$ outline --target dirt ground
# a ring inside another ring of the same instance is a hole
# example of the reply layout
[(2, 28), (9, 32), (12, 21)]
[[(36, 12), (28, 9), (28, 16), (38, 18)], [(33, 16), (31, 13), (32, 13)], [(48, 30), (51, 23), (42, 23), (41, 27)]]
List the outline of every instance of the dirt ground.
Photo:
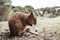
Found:
[[(26, 32), (24, 34), (26, 34), (26, 35), (24, 35), (23, 37), (12, 37), (12, 38), (7, 38), (7, 36), (4, 36), (4, 35), (7, 35), (5, 33), (9, 32), (8, 21), (0, 22), (0, 33), (1, 35), (0, 35), (0, 40), (60, 40), (60, 16), (55, 18), (44, 18), (44, 17), (39, 17), (37, 18), (37, 24), (34, 27), (31, 27), (30, 26), (29, 27), (27, 26), (27, 28), (29, 28), (32, 33)], [(35, 33), (35, 34), (32, 34), (32, 33)], [(37, 30), (37, 32), (35, 30)], [(35, 34), (37, 34), (36, 36)], [(4, 35), (3, 34), (4, 34)], [(2, 35), (3, 35), (3, 36)]]

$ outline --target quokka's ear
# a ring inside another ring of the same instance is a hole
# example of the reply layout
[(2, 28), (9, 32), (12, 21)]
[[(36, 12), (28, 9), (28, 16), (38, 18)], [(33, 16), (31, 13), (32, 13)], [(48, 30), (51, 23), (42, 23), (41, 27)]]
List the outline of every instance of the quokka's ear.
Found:
[(36, 14), (34, 13), (36, 12), (31, 12), (30, 17), (34, 17), (37, 18)]
[(31, 12), (30, 16), (33, 16), (33, 12)]

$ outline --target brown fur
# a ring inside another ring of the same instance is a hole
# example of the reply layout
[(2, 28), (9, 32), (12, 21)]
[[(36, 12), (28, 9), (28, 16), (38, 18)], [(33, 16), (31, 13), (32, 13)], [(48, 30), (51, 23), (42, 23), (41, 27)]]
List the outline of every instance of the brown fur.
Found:
[(10, 32), (11, 36), (15, 36), (20, 35), (20, 32), (21, 34), (27, 25), (33, 26), (31, 25), (34, 24), (35, 26), (36, 22), (36, 18), (34, 14), (35, 13), (26, 14), (21, 12), (17, 12), (13, 14), (10, 18), (8, 23), (9, 25)]

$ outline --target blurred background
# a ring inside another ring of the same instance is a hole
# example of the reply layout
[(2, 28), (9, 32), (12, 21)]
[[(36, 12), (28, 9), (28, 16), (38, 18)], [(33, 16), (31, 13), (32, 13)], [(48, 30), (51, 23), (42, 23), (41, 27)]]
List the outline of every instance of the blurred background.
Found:
[[(32, 1), (32, 3), (30, 3), (31, 1), (29, 1), (27, 0), (27, 3), (23, 4), (24, 2), (26, 2), (25, 0), (24, 1), (20, 0), (20, 3), (21, 5), (19, 5), (19, 2), (18, 2), (19, 0), (0, 0), (0, 21), (6, 21), (10, 17), (10, 15), (12, 15), (13, 12), (24, 12), (24, 13), (29, 13), (34, 11), (36, 13), (36, 15), (41, 17), (48, 17), (48, 18), (53, 18), (58, 16), (60, 16), (60, 6), (56, 6), (56, 5), (58, 5), (59, 2), (59, 0), (56, 0), (53, 2), (53, 1), (50, 1), (50, 0), (49, 1), (46, 0), (44, 5), (44, 0), (42, 0), (42, 3), (41, 4), (39, 3), (40, 4), (40, 6), (38, 5), (38, 2), (41, 2), (39, 0), (37, 0), (37, 3), (36, 3), (36, 0), (35, 1)], [(52, 5), (50, 6), (50, 3), (52, 2)], [(33, 3), (34, 7), (32, 6)], [(35, 7), (35, 4), (36, 4), (36, 7)], [(46, 7), (46, 4), (48, 4)], [(49, 1), (51, 2), (49, 3)], [(55, 3), (54, 5), (53, 3)], [(54, 2), (57, 1), (57, 2)], [(48, 2), (46, 3), (46, 2)], [(28, 2), (29, 2), (29, 3)], [(22, 3), (22, 4), (21, 3)], [(29, 4), (30, 3), (30, 4)], [(35, 4), (34, 4), (35, 3)], [(42, 3), (43, 3), (43, 4)], [(49, 3), (49, 4), (48, 3)], [(56, 5), (55, 4), (56, 4)], [(55, 6), (54, 6), (55, 5)], [(40, 8), (39, 8), (40, 7)]]

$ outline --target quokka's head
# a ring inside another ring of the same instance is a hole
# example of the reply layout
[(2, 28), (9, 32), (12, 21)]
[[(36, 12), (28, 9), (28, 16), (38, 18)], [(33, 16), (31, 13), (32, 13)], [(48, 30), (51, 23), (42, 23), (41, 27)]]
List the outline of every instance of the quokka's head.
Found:
[(32, 13), (28, 16), (27, 20), (26, 20), (28, 25), (33, 26), (31, 25), (36, 25), (36, 20), (37, 22), (35, 13), (31, 12)]

